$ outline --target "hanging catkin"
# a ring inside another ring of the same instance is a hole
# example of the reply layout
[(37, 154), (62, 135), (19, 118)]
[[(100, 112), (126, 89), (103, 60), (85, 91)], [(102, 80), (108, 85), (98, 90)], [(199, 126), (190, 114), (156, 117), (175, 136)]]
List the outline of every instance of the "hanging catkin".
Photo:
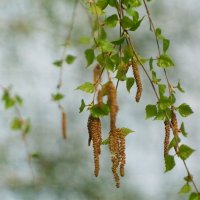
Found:
[(135, 98), (136, 102), (139, 102), (142, 94), (142, 84), (139, 70), (137, 62), (133, 59), (132, 60), (132, 65), (133, 73), (135, 80), (137, 88), (136, 94)]
[(97, 100), (99, 108), (102, 108), (103, 104), (103, 94), (102, 90), (99, 90), (98, 93)]
[(124, 176), (124, 167), (126, 162), (125, 147), (125, 137), (123, 133), (122, 129), (116, 128), (118, 129), (114, 129), (111, 133), (110, 131), (109, 140), (109, 148), (111, 153), (112, 159), (111, 158), (112, 164), (112, 169), (113, 175), (116, 185), (117, 188), (121, 187), (120, 186), (120, 179), (119, 172), (121, 176)]
[(168, 155), (169, 151), (170, 136), (170, 122), (168, 121), (166, 121), (164, 122), (165, 126), (165, 131), (164, 146), (164, 156)]
[(100, 65), (98, 64), (97, 64), (94, 69), (93, 72), (93, 81), (95, 86), (95, 90), (97, 90), (99, 83), (101, 83), (101, 77), (102, 69)]
[(112, 81), (109, 81), (108, 84), (108, 103), (110, 110), (110, 127), (111, 133), (114, 129), (115, 131), (116, 125), (116, 118), (118, 110), (117, 101), (117, 94), (116, 89)]
[(171, 121), (173, 128), (172, 127), (174, 135), (175, 136), (177, 136), (179, 131), (177, 119), (175, 112), (172, 110), (172, 114)]
[(93, 142), (93, 146), (94, 160), (94, 173), (96, 177), (98, 176), (100, 168), (99, 160), (99, 156), (101, 152), (101, 144), (102, 140), (101, 135), (101, 122), (99, 118), (96, 118), (91, 115), (90, 115), (88, 119), (88, 130), (89, 136), (88, 145), (90, 145), (91, 141)]
[(66, 112), (62, 111), (62, 125), (61, 123), (62, 127), (62, 131), (63, 139), (66, 139), (67, 137), (67, 117)]

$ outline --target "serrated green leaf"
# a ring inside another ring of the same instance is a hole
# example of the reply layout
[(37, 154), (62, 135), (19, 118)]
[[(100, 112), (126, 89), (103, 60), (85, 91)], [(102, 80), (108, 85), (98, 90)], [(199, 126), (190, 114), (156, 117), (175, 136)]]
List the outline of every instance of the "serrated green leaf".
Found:
[(171, 147), (176, 147), (181, 141), (181, 140), (178, 136), (174, 136), (174, 137), (171, 141), (169, 145), (169, 149), (173, 148)]
[(172, 60), (168, 55), (164, 54), (162, 55), (160, 55), (159, 59), (158, 57), (157, 65), (162, 68), (166, 68), (170, 67), (175, 66), (173, 61)]
[(145, 109), (146, 111), (146, 119), (153, 117), (155, 117), (157, 114), (157, 109), (156, 105), (147, 105)]
[(89, 49), (85, 50), (85, 57), (87, 61), (87, 67), (90, 66), (93, 62), (95, 58), (94, 50), (92, 49)]
[(124, 42), (125, 38), (123, 37), (122, 37), (117, 40), (112, 41), (111, 43), (115, 45), (120, 45)]
[(160, 97), (163, 97), (166, 91), (167, 86), (164, 84), (160, 84), (158, 85), (159, 89), (159, 93)]
[(103, 10), (108, 6), (109, 1), (107, 0), (98, 0), (96, 4), (97, 6)]
[(84, 100), (82, 98), (81, 103), (81, 105), (79, 109), (79, 113), (81, 113), (84, 109), (86, 105), (85, 104)]
[(107, 52), (115, 52), (115, 50), (114, 45), (110, 42), (106, 40), (100, 40), (99, 43), (99, 45), (101, 49), (104, 53)]
[(55, 93), (57, 94), (52, 94), (52, 100), (55, 101), (59, 101), (64, 98), (64, 95), (61, 93)]
[(97, 104), (91, 107), (90, 110), (91, 113), (93, 117), (97, 117), (95, 118), (106, 116), (109, 114), (109, 106), (108, 105), (103, 103), (101, 107), (100, 108), (98, 104)]
[(175, 167), (176, 163), (175, 164), (174, 156), (168, 155), (166, 155), (165, 158), (165, 172), (167, 172), (171, 170)]
[(4, 90), (2, 98), (3, 103), (4, 101), (4, 106), (7, 110), (8, 109), (12, 108), (15, 104), (16, 103), (15, 99), (13, 99), (10, 95), (10, 94), (9, 90), (5, 89), (7, 90)]
[(180, 189), (179, 194), (183, 194), (187, 193), (191, 191), (191, 186), (187, 183), (184, 185), (182, 185), (184, 186)]
[(176, 87), (180, 92), (184, 93), (185, 92), (183, 88), (181, 86), (180, 81), (179, 81)]
[(138, 21), (131, 26), (130, 30), (133, 31), (137, 30), (139, 27), (141, 23), (145, 17), (146, 16), (143, 17)]
[(20, 130), (22, 127), (22, 123), (21, 119), (20, 119), (16, 117), (12, 120), (11, 127), (13, 130)]
[(66, 63), (69, 64), (71, 64), (75, 61), (76, 57), (76, 56), (71, 55), (67, 55), (66, 59)]
[(57, 60), (52, 63), (57, 67), (61, 67), (62, 65), (62, 60)]
[(158, 84), (161, 80), (162, 79), (157, 79), (156, 72), (154, 71), (152, 71), (152, 81), (156, 84)]
[(194, 192), (190, 194), (189, 200), (200, 200), (200, 195), (196, 193), (194, 193)]
[(135, 81), (134, 78), (130, 77), (128, 78), (126, 78), (126, 87), (128, 92), (130, 93), (130, 90), (134, 84)]
[(105, 22), (107, 26), (111, 27), (111, 28), (116, 26), (118, 22), (118, 16), (115, 14), (112, 15), (105, 19)]
[(81, 90), (87, 93), (93, 93), (95, 89), (94, 84), (93, 84), (89, 82), (85, 82), (85, 83), (77, 87), (76, 90)]
[(129, 135), (131, 133), (136, 132), (132, 130), (124, 127), (122, 128), (121, 129), (124, 135), (125, 136)]
[(121, 21), (121, 26), (122, 24), (123, 29), (131, 28), (133, 24), (133, 23), (132, 19), (128, 18), (130, 17), (124, 16)]
[(180, 129), (183, 135), (183, 136), (187, 137), (188, 133), (185, 131), (185, 127), (183, 122), (182, 121)]
[(178, 110), (180, 114), (182, 117), (186, 117), (192, 114), (193, 112), (191, 108), (188, 104), (185, 103), (181, 104), (178, 108)]
[(185, 160), (190, 157), (190, 156), (194, 151), (194, 149), (193, 149), (188, 146), (183, 144), (183, 145), (180, 146), (178, 156), (183, 160)]
[(168, 49), (170, 45), (170, 40), (166, 39), (163, 39), (163, 53), (165, 54)]

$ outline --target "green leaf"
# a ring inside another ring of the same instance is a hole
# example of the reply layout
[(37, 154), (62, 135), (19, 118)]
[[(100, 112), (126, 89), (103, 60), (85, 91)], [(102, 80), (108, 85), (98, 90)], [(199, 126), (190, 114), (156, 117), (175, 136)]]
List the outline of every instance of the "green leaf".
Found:
[(152, 81), (156, 84), (158, 84), (161, 80), (162, 79), (157, 79), (157, 77), (156, 72), (152, 70)]
[(130, 90), (134, 84), (135, 81), (134, 78), (130, 77), (128, 78), (126, 78), (126, 87), (128, 92), (130, 93)]
[(176, 147), (178, 144), (179, 142), (180, 144), (181, 140), (178, 136), (174, 136), (174, 137), (171, 141), (169, 145), (169, 149), (173, 148), (171, 147)]
[(9, 90), (5, 89), (7, 90), (4, 90), (2, 98), (2, 100), (4, 103), (4, 107), (7, 109), (12, 108), (15, 104), (16, 103), (15, 99), (13, 99), (10, 95), (10, 94)]
[(101, 144), (104, 145), (108, 145), (109, 143), (109, 138), (108, 138), (104, 140), (103, 140)]
[(57, 60), (52, 63), (57, 67), (61, 67), (62, 65), (62, 60)]
[(166, 91), (166, 87), (167, 88), (165, 84), (160, 84), (158, 85), (159, 89), (159, 93), (160, 97), (163, 97)]
[(22, 129), (23, 134), (28, 134), (29, 133), (31, 129), (31, 125), (30, 120), (26, 120), (23, 124)]
[(133, 24), (131, 28), (129, 29), (132, 31), (138, 30), (137, 29), (140, 25), (144, 18), (143, 16), (140, 20)]
[(172, 170), (174, 168), (176, 164), (174, 158), (174, 156), (168, 155), (166, 155), (165, 158), (165, 172)]
[(108, 6), (109, 0), (98, 0), (96, 4), (97, 6), (103, 10)]
[(173, 61), (172, 60), (168, 55), (164, 54), (162, 55), (160, 55), (159, 59), (158, 57), (157, 65), (162, 68), (166, 68), (170, 67), (175, 66)]
[(146, 109), (146, 119), (153, 117), (157, 115), (157, 109), (156, 105), (147, 105), (145, 111)]
[(87, 93), (93, 93), (95, 89), (94, 84), (93, 84), (89, 82), (85, 82), (85, 83), (77, 87), (76, 90), (81, 90)]
[(40, 158), (40, 154), (37, 152), (31, 154), (31, 158), (38, 159)]
[(151, 70), (153, 70), (153, 60), (152, 56), (149, 60), (150, 71)]
[(107, 26), (111, 27), (111, 28), (116, 26), (118, 22), (118, 17), (115, 13), (114, 15), (112, 15), (107, 18), (106, 18), (105, 22)]
[(55, 93), (57, 94), (52, 94), (52, 100), (55, 101), (59, 101), (64, 98), (64, 95), (61, 93)]
[(76, 57), (76, 56), (71, 55), (67, 55), (66, 59), (66, 63), (69, 64), (71, 64), (75, 61)]
[(93, 117), (97, 117), (95, 118), (106, 116), (109, 114), (109, 106), (108, 105), (103, 103), (102, 107), (98, 107), (100, 106), (97, 104), (91, 107), (90, 110), (91, 113)]
[(121, 129), (124, 135), (125, 136), (129, 135), (131, 133), (136, 132), (132, 130), (124, 127), (122, 128)]
[(165, 54), (168, 49), (170, 45), (170, 40), (166, 39), (163, 39), (163, 53)]
[(185, 92), (183, 88), (181, 86), (180, 81), (179, 81), (176, 87), (180, 92), (184, 93)]
[(188, 146), (183, 144), (183, 145), (180, 146), (178, 156), (183, 160), (185, 160), (190, 157), (190, 156), (194, 151), (194, 149), (193, 149)]
[(187, 137), (188, 133), (185, 131), (185, 127), (183, 121), (180, 128), (180, 129), (183, 135), (183, 136)]
[(131, 28), (133, 24), (133, 23), (132, 19), (128, 18), (130, 17), (124, 16), (121, 21), (121, 26), (122, 24), (123, 29)]
[(23, 100), (20, 96), (17, 95), (16, 94), (15, 99), (18, 104), (18, 105), (22, 106), (23, 104)]
[(183, 194), (187, 193), (191, 191), (191, 186), (187, 183), (184, 185), (182, 185), (184, 186), (180, 189), (179, 194)]
[(12, 121), (11, 126), (12, 129), (15, 130), (20, 130), (22, 127), (22, 122), (20, 118), (15, 117)]
[(122, 37), (117, 40), (112, 41), (111, 43), (115, 45), (120, 45), (124, 42), (125, 38), (123, 37)]
[(101, 49), (104, 53), (107, 52), (115, 52), (115, 50), (114, 45), (110, 42), (106, 40), (100, 40), (99, 43)]
[(178, 108), (178, 110), (180, 114), (182, 117), (186, 117), (192, 114), (193, 112), (191, 108), (188, 104), (185, 103), (181, 104)]
[(85, 51), (85, 57), (87, 61), (87, 67), (92, 64), (95, 58), (94, 50), (92, 49), (88, 49), (86, 50)]
[(193, 192), (193, 194), (192, 192), (189, 198), (189, 200), (200, 200), (200, 195), (196, 193)]
[(84, 100), (82, 98), (81, 103), (81, 105), (79, 109), (79, 113), (81, 113), (84, 109), (86, 105), (85, 104)]

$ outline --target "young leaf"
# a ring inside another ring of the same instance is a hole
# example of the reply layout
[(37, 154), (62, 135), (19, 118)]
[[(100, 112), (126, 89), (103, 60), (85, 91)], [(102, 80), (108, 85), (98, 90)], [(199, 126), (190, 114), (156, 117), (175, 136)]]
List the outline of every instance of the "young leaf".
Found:
[(170, 67), (175, 66), (173, 61), (172, 60), (168, 55), (164, 54), (162, 55), (160, 55), (159, 59), (158, 57), (157, 65), (162, 68), (166, 68)]
[(84, 109), (86, 105), (85, 104), (84, 100), (82, 98), (81, 103), (81, 105), (79, 109), (79, 113), (81, 113)]
[(95, 105), (91, 107), (93, 108), (90, 109), (90, 111), (93, 117), (97, 117), (96, 118), (105, 116), (109, 114), (109, 106), (108, 105), (103, 103), (102, 107), (99, 107), (99, 105)]
[(108, 145), (109, 143), (109, 138), (108, 138), (104, 140), (103, 140), (101, 144), (104, 145)]
[(166, 155), (165, 158), (165, 172), (172, 170), (174, 168), (176, 164), (174, 158), (174, 156), (168, 155)]
[(98, 0), (96, 4), (97, 6), (103, 10), (108, 6), (109, 0)]
[(147, 105), (145, 111), (146, 109), (146, 119), (153, 117), (157, 115), (157, 109), (156, 105)]
[(12, 120), (11, 127), (13, 130), (20, 130), (22, 127), (22, 121), (18, 118), (16, 117)]
[(124, 128), (121, 128), (124, 135), (126, 136), (130, 134), (131, 133), (136, 132), (127, 128), (123, 127)]
[(76, 56), (71, 55), (67, 55), (66, 59), (66, 63), (69, 64), (71, 64), (75, 61), (76, 57)]
[(166, 39), (163, 39), (163, 53), (165, 54), (168, 49), (170, 44), (170, 40)]
[(94, 86), (95, 85), (89, 82), (85, 82), (85, 83), (77, 87), (76, 90), (81, 90), (87, 93), (93, 93), (95, 88)]
[(189, 198), (189, 200), (200, 200), (200, 195), (196, 193), (193, 192), (193, 194), (192, 192)]
[(178, 108), (178, 110), (180, 114), (182, 117), (186, 117), (192, 114), (193, 112), (190, 106), (185, 103), (181, 104)]
[(122, 24), (123, 29), (131, 28), (133, 24), (133, 22), (129, 17), (125, 16), (124, 16), (121, 21), (121, 26)]
[(190, 156), (194, 151), (194, 149), (193, 149), (188, 146), (183, 144), (183, 145), (180, 146), (178, 156), (183, 160), (185, 160), (190, 157)]
[(112, 15), (107, 18), (106, 18), (105, 22), (107, 26), (111, 27), (111, 28), (116, 26), (118, 21), (118, 17), (115, 13), (114, 15)]
[(57, 94), (52, 94), (52, 97), (53, 101), (59, 101), (64, 98), (64, 95), (61, 93), (55, 93)]
[(185, 131), (185, 127), (183, 121), (180, 128), (180, 129), (183, 135), (183, 136), (187, 137), (188, 133)]
[(185, 92), (183, 88), (181, 86), (180, 81), (179, 81), (176, 87), (180, 92), (184, 93)]
[(187, 193), (191, 191), (191, 186), (187, 183), (184, 185), (182, 185), (184, 186), (180, 189), (179, 194), (183, 194)]
[(54, 62), (52, 63), (57, 67), (61, 67), (62, 65), (62, 60), (57, 60)]
[(95, 57), (94, 50), (92, 49), (88, 49), (86, 50), (85, 51), (85, 57), (87, 61), (87, 67), (93, 63)]
[(128, 92), (130, 93), (130, 90), (134, 84), (135, 81), (134, 78), (130, 77), (128, 78), (126, 78), (126, 87)]

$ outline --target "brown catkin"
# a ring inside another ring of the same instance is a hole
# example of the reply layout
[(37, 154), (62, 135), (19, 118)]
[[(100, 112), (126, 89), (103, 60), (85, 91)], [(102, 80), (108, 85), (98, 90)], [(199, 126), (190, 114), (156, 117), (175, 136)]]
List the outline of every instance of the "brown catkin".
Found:
[(112, 169), (113, 175), (116, 185), (117, 188), (121, 187), (120, 186), (120, 180), (119, 171), (121, 176), (124, 176), (124, 167), (126, 162), (125, 147), (125, 137), (123, 133), (122, 129), (117, 128), (110, 132), (109, 139), (109, 148), (111, 153), (112, 159)]
[(93, 81), (95, 85), (95, 89), (96, 91), (99, 84), (100, 82), (101, 84), (101, 77), (102, 69), (100, 65), (98, 64), (97, 64), (94, 69), (93, 72)]
[(90, 115), (88, 119), (88, 130), (89, 136), (88, 145), (90, 145), (91, 141), (93, 142), (93, 146), (94, 160), (94, 173), (96, 177), (98, 176), (100, 168), (99, 160), (99, 156), (101, 152), (101, 144), (102, 140), (101, 135), (101, 122), (99, 118), (96, 118), (91, 115)]
[(62, 127), (62, 131), (63, 139), (66, 139), (67, 137), (67, 117), (66, 112), (62, 111), (62, 124), (61, 122)]
[(177, 136), (179, 131), (177, 119), (175, 112), (172, 110), (172, 114), (171, 121), (173, 128), (173, 132), (175, 136)]
[(117, 101), (117, 92), (115, 87), (112, 81), (109, 81), (108, 84), (108, 103), (110, 110), (110, 126), (111, 132), (116, 129), (116, 118), (118, 110)]
[(97, 101), (99, 108), (102, 108), (103, 104), (103, 94), (102, 90), (99, 90), (98, 93), (97, 97)]
[(170, 122), (168, 121), (166, 121), (164, 122), (165, 126), (165, 131), (164, 146), (164, 156), (168, 155), (169, 151), (170, 136)]
[(142, 84), (139, 70), (137, 62), (133, 59), (132, 60), (132, 64), (133, 74), (136, 82), (137, 90), (135, 98), (136, 102), (139, 102), (142, 94)]

